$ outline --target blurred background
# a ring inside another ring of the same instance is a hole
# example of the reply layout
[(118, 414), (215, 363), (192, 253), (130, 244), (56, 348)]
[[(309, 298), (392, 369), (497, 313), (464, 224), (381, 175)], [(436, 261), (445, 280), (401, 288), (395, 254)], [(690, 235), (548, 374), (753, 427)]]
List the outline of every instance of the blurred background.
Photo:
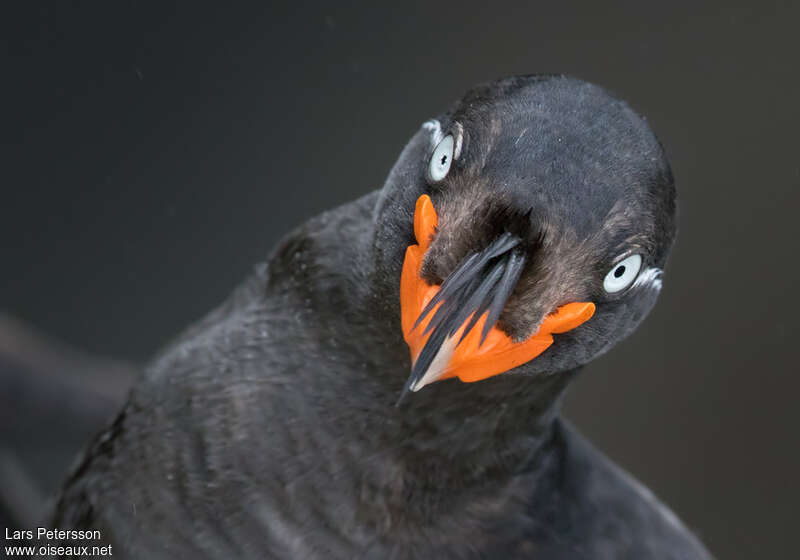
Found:
[[(514, 73), (565, 72), (602, 85), (622, 96), (650, 120), (671, 158), (680, 196), (681, 230), (657, 309), (633, 337), (587, 369), (567, 398), (567, 415), (604, 451), (648, 485), (692, 527), (720, 559), (794, 557), (800, 470), (797, 346), (798, 203), (800, 199), (798, 35), (800, 8), (789, 2), (686, 3), (532, 3), (462, 2), (280, 6), (263, 2), (205, 9), (200, 2), (52, 2), (7, 3), (2, 9), (2, 159), (0, 229), (0, 497), (30, 519), (38, 514), (42, 498), (54, 492), (77, 451), (119, 406), (136, 368), (185, 326), (220, 302), (286, 231), (316, 213), (380, 187), (397, 154), (414, 131), (475, 83)], [(10, 511), (0, 511), (5, 524), (17, 522)]]

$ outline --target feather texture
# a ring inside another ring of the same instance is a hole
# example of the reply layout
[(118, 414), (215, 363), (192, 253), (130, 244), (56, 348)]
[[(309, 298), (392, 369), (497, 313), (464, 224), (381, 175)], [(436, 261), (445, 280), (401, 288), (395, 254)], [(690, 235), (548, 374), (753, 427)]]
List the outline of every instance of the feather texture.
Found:
[(424, 376), (447, 339), (456, 335), (462, 325), (466, 324), (456, 346), (462, 342), (484, 314), (488, 312), (488, 318), (482, 330), (481, 345), (491, 328), (497, 321), (520, 275), (526, 260), (525, 254), (521, 249), (521, 238), (506, 231), (499, 236), (484, 249), (468, 255), (443, 282), (440, 289), (423, 310), (415, 323), (414, 328), (419, 328), (421, 322), (433, 312), (433, 315), (423, 331), (432, 333), (414, 364), (407, 386), (411, 386)]

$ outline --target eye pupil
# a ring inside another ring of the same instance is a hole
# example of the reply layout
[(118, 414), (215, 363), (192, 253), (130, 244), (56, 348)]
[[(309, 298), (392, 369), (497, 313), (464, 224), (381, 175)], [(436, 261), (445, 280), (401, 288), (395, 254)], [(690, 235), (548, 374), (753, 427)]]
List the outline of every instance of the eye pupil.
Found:
[(643, 260), (641, 254), (633, 254), (622, 260), (617, 262), (615, 266), (608, 271), (603, 281), (603, 287), (607, 293), (612, 294), (618, 293), (633, 285), (642, 267)]
[(440, 181), (446, 177), (449, 171), (454, 158), (454, 139), (452, 135), (448, 134), (439, 143), (431, 156), (428, 169), (428, 178), (435, 182)]

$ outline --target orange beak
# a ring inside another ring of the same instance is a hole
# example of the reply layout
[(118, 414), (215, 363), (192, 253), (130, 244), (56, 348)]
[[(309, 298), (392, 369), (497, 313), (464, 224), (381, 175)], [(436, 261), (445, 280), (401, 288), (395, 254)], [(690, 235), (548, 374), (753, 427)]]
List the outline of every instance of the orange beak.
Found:
[[(546, 350), (553, 342), (552, 333), (563, 333), (575, 328), (591, 318), (596, 306), (590, 302), (574, 302), (561, 306), (543, 320), (538, 331), (522, 342), (513, 342), (509, 336), (495, 326), (491, 327), (482, 343), (481, 338), (488, 312), (484, 313), (467, 335), (461, 338), (471, 319), (464, 321), (457, 333), (446, 342), (424, 376), (406, 388), (415, 391), (432, 382), (457, 376), (462, 382), (475, 382), (508, 371), (533, 359)], [(410, 349), (412, 363), (416, 361), (432, 332), (424, 332), (434, 313), (430, 313), (415, 326), (423, 310), (439, 290), (439, 286), (426, 284), (420, 274), (424, 256), (435, 233), (438, 217), (429, 195), (423, 195), (417, 200), (414, 218), (414, 230), (417, 244), (407, 247), (401, 278), (401, 310), (404, 338)]]

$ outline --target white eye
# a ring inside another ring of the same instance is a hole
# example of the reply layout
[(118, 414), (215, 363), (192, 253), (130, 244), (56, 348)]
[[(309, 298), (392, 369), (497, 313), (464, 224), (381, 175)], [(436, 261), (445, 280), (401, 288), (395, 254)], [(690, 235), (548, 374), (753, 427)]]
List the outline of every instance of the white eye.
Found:
[(606, 292), (611, 293), (616, 293), (630, 286), (637, 277), (642, 265), (642, 257), (638, 254), (634, 254), (617, 263), (608, 273), (604, 279), (603, 286)]
[(452, 135), (447, 135), (439, 142), (432, 155), (429, 166), (429, 176), (432, 181), (437, 182), (445, 178), (449, 171), (452, 163), (454, 152), (454, 139)]

